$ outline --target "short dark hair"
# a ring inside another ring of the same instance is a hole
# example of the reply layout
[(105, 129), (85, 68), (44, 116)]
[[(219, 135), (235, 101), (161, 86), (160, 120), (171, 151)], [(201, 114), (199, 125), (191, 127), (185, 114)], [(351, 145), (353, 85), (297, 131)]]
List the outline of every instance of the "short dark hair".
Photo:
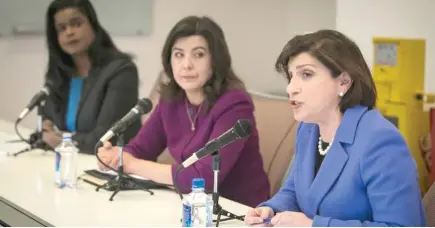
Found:
[(363, 105), (371, 109), (375, 107), (377, 94), (375, 85), (370, 71), (358, 46), (350, 39), (340, 32), (333, 30), (319, 30), (319, 31), (302, 35), (298, 35), (293, 38), (285, 45), (276, 62), (275, 67), (279, 73), (284, 73), (289, 81), (291, 79), (288, 70), (288, 64), (291, 59), (302, 53), (308, 53), (319, 61), (330, 70), (332, 77), (337, 78), (341, 73), (345, 72), (350, 76), (353, 82), (352, 85), (340, 102), (340, 110), (343, 114), (346, 109), (358, 105)]
[(223, 93), (229, 89), (240, 89), (245, 90), (244, 84), (235, 73), (232, 67), (232, 62), (228, 46), (223, 31), (218, 24), (208, 17), (189, 16), (180, 20), (172, 29), (167, 37), (161, 54), (164, 71), (170, 82), (162, 82), (160, 85), (160, 93), (162, 98), (170, 101), (184, 97), (184, 92), (180, 86), (175, 82), (171, 64), (171, 54), (173, 46), (177, 39), (194, 35), (201, 35), (207, 42), (211, 55), (212, 76), (207, 82), (204, 87), (204, 91), (207, 103), (203, 104), (206, 106), (206, 110), (210, 110), (211, 108)]
[(130, 55), (120, 52), (105, 29), (103, 28), (98, 20), (96, 12), (93, 6), (89, 0), (53, 0), (48, 7), (46, 14), (46, 41), (49, 54), (48, 67), (46, 77), (48, 79), (54, 81), (55, 84), (63, 84), (65, 80), (69, 80), (69, 75), (63, 72), (69, 72), (74, 68), (72, 57), (63, 51), (59, 45), (57, 32), (55, 26), (54, 17), (57, 12), (67, 8), (76, 8), (86, 16), (95, 33), (95, 39), (88, 49), (88, 54), (90, 57), (93, 66), (98, 66), (104, 63), (110, 59), (109, 56), (113, 57), (114, 54), (122, 58), (131, 58)]

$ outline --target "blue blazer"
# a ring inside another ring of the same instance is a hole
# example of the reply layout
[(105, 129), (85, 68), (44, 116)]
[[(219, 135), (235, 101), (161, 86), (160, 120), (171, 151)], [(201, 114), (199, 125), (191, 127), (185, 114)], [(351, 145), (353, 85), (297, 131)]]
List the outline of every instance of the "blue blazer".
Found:
[(404, 139), (396, 127), (386, 120), (378, 110), (374, 109), (370, 110), (362, 105), (349, 109), (345, 112), (332, 144), (320, 167), (316, 177), (314, 177), (315, 165), (315, 159), (319, 137), (319, 129), (317, 124), (301, 123), (298, 128), (296, 139), (295, 160), (285, 184), (275, 196), (258, 206), (270, 206), (276, 213), (286, 211), (302, 212), (313, 221), (313, 226), (395, 226), (426, 226), (426, 221), (418, 181), (418, 177), (416, 164)]

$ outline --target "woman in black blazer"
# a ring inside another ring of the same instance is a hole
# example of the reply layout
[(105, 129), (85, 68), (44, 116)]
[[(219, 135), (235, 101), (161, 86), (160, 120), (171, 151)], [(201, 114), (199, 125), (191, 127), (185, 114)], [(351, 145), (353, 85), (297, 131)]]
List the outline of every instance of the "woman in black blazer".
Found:
[[(43, 115), (44, 121), (44, 128), (43, 139), (50, 147), (56, 147), (61, 141), (60, 131), (73, 132), (73, 140), (81, 152), (93, 153), (93, 148), (100, 138), (114, 123), (120, 119), (134, 107), (138, 99), (138, 74), (137, 69), (130, 56), (119, 51), (116, 47), (108, 34), (98, 22), (96, 13), (89, 0), (54, 0), (49, 6), (46, 16), (46, 36), (49, 55), (48, 69), (46, 75), (46, 81), (50, 81), (52, 85), (50, 96), (46, 101)], [(124, 133), (124, 139), (127, 143), (140, 129), (141, 123), (139, 119)]]

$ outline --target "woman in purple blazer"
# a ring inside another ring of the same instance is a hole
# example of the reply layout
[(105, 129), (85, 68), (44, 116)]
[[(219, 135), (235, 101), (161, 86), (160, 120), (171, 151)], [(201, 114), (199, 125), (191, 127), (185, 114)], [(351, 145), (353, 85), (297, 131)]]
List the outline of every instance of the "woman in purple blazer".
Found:
[[(211, 18), (190, 16), (183, 19), (176, 24), (169, 34), (162, 51), (162, 62), (165, 73), (170, 79), (168, 83), (161, 83), (161, 99), (151, 115), (134, 139), (124, 149), (123, 165), (126, 172), (139, 175), (157, 182), (167, 184), (174, 185), (174, 174), (178, 166), (195, 152), (204, 147), (207, 142), (218, 137), (229, 129), (233, 127), (237, 120), (244, 119), (251, 120), (252, 132), (249, 137), (236, 140), (219, 151), (221, 158), (221, 164), (219, 176), (219, 192), (222, 196), (249, 206), (255, 206), (268, 199), (270, 186), (262, 164), (262, 159), (259, 149), (259, 138), (255, 123), (253, 103), (242, 82), (233, 71), (229, 52), (222, 29)], [(208, 156), (198, 161), (178, 174), (177, 185), (181, 186), (184, 193), (190, 191), (191, 179), (198, 177), (204, 177), (206, 184), (206, 190), (210, 192), (213, 188), (212, 156)], [(99, 151), (102, 161), (116, 168), (118, 161), (118, 149), (107, 142)], [(157, 157), (167, 148), (175, 161), (175, 165), (160, 164), (156, 162)], [(100, 164), (100, 168), (106, 168)]]

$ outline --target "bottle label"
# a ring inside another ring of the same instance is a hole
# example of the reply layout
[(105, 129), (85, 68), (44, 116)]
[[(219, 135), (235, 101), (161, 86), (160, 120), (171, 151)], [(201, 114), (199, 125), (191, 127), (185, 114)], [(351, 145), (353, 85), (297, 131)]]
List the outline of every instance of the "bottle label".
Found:
[(192, 225), (192, 207), (189, 205), (183, 204), (183, 214), (182, 223), (182, 227), (191, 227)]
[(213, 223), (213, 206), (207, 206), (206, 211), (206, 227), (212, 227)]
[(60, 167), (61, 154), (59, 152), (55, 152), (56, 157), (55, 160), (55, 183), (59, 186), (61, 186), (61, 182)]

